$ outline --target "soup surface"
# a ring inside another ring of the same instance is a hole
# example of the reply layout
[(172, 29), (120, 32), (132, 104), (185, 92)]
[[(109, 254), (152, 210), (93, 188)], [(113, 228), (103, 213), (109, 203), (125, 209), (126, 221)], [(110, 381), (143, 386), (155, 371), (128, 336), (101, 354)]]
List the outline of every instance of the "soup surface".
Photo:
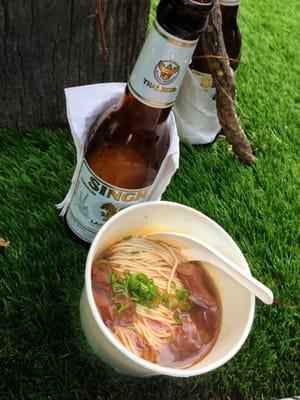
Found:
[(129, 236), (110, 247), (93, 262), (92, 271), (92, 286), (95, 302), (103, 320), (122, 344), (134, 354), (148, 361), (169, 367), (180, 368), (186, 368), (198, 362), (210, 351), (217, 339), (221, 324), (221, 303), (216, 285), (202, 264), (190, 262), (180, 250), (165, 243), (137, 236)]

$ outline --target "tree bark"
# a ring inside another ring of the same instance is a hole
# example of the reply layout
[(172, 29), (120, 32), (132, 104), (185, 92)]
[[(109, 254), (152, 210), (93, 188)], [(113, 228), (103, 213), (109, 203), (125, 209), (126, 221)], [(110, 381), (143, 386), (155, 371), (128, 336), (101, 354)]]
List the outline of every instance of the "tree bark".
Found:
[(143, 43), (148, 19), (150, 0), (129, 0), (102, 1), (105, 33), (110, 55), (108, 61), (104, 63), (99, 37), (99, 29), (95, 15), (95, 0), (21, 0), (0, 0), (0, 127), (18, 127), (23, 125), (55, 127), (66, 124), (64, 88), (79, 85), (109, 81), (122, 81), (127, 80), (129, 73)]

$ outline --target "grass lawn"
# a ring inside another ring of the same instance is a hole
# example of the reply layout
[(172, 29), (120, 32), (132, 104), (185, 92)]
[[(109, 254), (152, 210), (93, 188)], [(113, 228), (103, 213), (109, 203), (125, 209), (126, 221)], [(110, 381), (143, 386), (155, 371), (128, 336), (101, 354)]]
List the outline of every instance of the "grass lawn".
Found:
[(254, 168), (246, 168), (237, 162), (225, 141), (221, 140), (207, 147), (181, 145), (180, 169), (164, 195), (164, 199), (180, 202), (198, 209), (214, 219), (229, 232), (239, 245), (247, 258), (253, 273), (273, 290), (277, 302), (271, 307), (257, 302), (254, 324), (249, 337), (242, 349), (228, 364), (207, 375), (189, 379), (156, 378), (140, 379), (122, 376), (104, 364), (91, 353), (81, 332), (78, 308), (83, 281), (86, 251), (69, 240), (54, 205), (62, 200), (67, 190), (74, 166), (74, 150), (69, 133), (64, 131), (24, 129), (20, 131), (0, 130), (0, 236), (11, 241), (10, 247), (0, 249), (0, 399), (162, 399), (276, 399), (300, 394), (299, 335), (300, 328), (299, 237), (299, 171), (300, 87), (300, 55), (299, 48), (300, 26), (300, 0), (286, 1), (245, 0), (241, 2), (240, 25), (244, 40), (243, 59), (247, 64), (238, 70), (239, 114), (258, 158)]

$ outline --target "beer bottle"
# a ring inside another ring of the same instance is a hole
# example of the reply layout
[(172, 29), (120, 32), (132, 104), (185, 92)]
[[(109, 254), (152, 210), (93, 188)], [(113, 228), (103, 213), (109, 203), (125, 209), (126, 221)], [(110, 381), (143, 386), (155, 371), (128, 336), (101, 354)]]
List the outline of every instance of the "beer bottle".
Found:
[(122, 208), (145, 201), (163, 160), (169, 147), (170, 135), (166, 121), (172, 107), (201, 33), (206, 27), (209, 13), (213, 5), (213, 0), (161, 0), (157, 8), (156, 20), (148, 35), (127, 83), (124, 93), (117, 104), (109, 108), (97, 118), (90, 132), (85, 154), (72, 199), (66, 214), (66, 222), (72, 237), (83, 244), (91, 242), (100, 227), (114, 214)]
[[(230, 59), (230, 64), (233, 70), (236, 70), (238, 66), (238, 61), (241, 55), (241, 34), (238, 26), (237, 19), (240, 0), (220, 0), (219, 4), (220, 3), (222, 15), (222, 28), (225, 45), (228, 56)], [(210, 74), (209, 64), (207, 58), (203, 58), (200, 56), (205, 56), (201, 41), (199, 41), (194, 53), (193, 60), (191, 66), (191, 70), (199, 72), (205, 74)]]
[[(215, 99), (215, 95), (216, 91), (214, 87), (208, 60), (204, 51), (201, 40), (200, 39), (195, 50), (190, 68), (192, 75), (187, 74), (177, 101), (175, 113), (178, 126), (179, 134), (187, 138), (191, 135), (198, 135), (203, 141), (198, 143), (205, 143), (204, 140), (212, 141), (221, 129), (218, 120)], [(237, 19), (240, 0), (219, 0), (221, 8), (222, 16), (222, 28), (225, 45), (232, 69), (236, 70), (239, 64), (238, 61), (241, 55), (241, 45), (242, 43), (241, 34), (238, 26)], [(189, 106), (189, 99), (191, 90), (198, 91), (196, 98), (200, 100), (193, 110), (193, 116), (190, 115), (191, 109)], [(209, 110), (206, 114), (204, 110)], [(203, 139), (201, 135), (203, 132)]]

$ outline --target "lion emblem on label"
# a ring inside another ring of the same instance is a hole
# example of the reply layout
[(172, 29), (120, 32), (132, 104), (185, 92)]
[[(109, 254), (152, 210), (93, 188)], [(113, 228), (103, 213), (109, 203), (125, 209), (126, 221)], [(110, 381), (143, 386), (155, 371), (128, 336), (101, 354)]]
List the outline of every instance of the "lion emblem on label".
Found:
[(175, 62), (170, 60), (161, 60), (156, 66), (154, 70), (154, 76), (155, 78), (160, 84), (165, 85), (169, 84), (175, 81), (178, 75), (180, 70), (180, 66)]
[(104, 222), (108, 221), (112, 216), (118, 212), (118, 210), (113, 204), (109, 203), (104, 203), (101, 207), (101, 215), (103, 219)]

